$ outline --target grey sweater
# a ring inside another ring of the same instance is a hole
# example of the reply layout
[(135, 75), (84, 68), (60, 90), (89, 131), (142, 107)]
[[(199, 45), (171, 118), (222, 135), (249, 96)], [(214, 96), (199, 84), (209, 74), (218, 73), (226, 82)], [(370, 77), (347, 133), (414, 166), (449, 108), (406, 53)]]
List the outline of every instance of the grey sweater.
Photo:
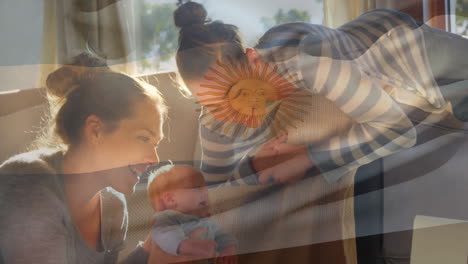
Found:
[[(50, 149), (43, 149), (14, 156), (0, 165), (0, 255), (5, 263), (45, 263), (49, 264), (80, 263), (94, 264), (101, 263), (116, 263), (119, 251), (123, 248), (128, 224), (128, 216), (125, 197), (111, 188), (101, 190), (101, 241), (104, 249), (97, 251), (90, 248), (82, 238), (72, 220), (65, 198), (62, 170), (63, 152)], [(123, 263), (146, 263), (148, 257), (142, 248), (138, 247)]]

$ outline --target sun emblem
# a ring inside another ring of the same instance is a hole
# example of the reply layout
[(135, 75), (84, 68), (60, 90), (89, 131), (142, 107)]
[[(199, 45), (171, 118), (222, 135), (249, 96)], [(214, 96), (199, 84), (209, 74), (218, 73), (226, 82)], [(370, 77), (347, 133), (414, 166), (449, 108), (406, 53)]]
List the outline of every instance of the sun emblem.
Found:
[(287, 132), (288, 129), (296, 129), (296, 122), (303, 122), (300, 114), (307, 114), (306, 107), (310, 105), (311, 94), (304, 87), (303, 82), (297, 78), (297, 74), (291, 74), (286, 70), (280, 72), (277, 65), (262, 62), (258, 62), (252, 65), (245, 62), (227, 58), (227, 63), (217, 61), (216, 65), (210, 68), (203, 81), (196, 90), (197, 102), (204, 108), (198, 110), (203, 112), (200, 120), (214, 131), (221, 131), (223, 135), (237, 136), (242, 135), (247, 136), (266, 124), (270, 130), (273, 137)]

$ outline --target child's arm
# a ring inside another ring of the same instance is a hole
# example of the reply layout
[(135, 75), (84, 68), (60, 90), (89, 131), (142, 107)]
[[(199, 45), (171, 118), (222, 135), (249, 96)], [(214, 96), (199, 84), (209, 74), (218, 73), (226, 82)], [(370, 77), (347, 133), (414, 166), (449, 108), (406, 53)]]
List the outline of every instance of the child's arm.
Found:
[(186, 255), (199, 256), (203, 258), (210, 258), (215, 257), (216, 253), (217, 243), (214, 241), (210, 240), (190, 239), (186, 239), (180, 243), (179, 249), (179, 253), (182, 255)]
[(219, 253), (219, 256), (223, 257), (224, 256), (231, 256), (236, 254), (237, 252), (237, 246), (235, 245), (230, 245), (226, 247)]
[[(151, 243), (151, 248), (147, 264), (156, 264), (177, 263), (190, 263), (188, 262), (195, 260), (200, 258), (198, 257), (190, 256), (186, 255), (182, 255), (176, 256), (168, 253), (161, 249), (157, 243)], [(133, 262), (136, 263), (144, 263), (140, 261), (141, 262)]]
[(160, 226), (158, 223), (153, 229), (152, 233), (152, 237), (153, 241), (157, 243), (160, 247), (162, 249), (167, 253), (175, 255), (179, 255), (179, 247), (181, 243), (187, 239), (186, 235), (180, 226), (176, 225), (170, 225)]
[(219, 242), (220, 246), (218, 248), (218, 252), (219, 252), (218, 256), (216, 260), (216, 263), (230, 264), (237, 264), (237, 249), (238, 245), (237, 241), (234, 237), (220, 229), (219, 228), (216, 232), (216, 241)]
[(216, 241), (218, 245), (217, 252), (219, 252), (221, 256), (229, 255), (233, 255), (235, 254), (237, 250), (238, 244), (237, 240), (230, 234), (226, 232), (217, 226), (216, 225), (215, 237), (215, 241)]
[(237, 250), (238, 244), (236, 239), (231, 235), (218, 228), (216, 231), (215, 235), (215, 239), (218, 244), (219, 244), (217, 252), (219, 253), (215, 263), (232, 264), (237, 264)]
[(175, 217), (170, 210), (158, 215), (155, 220), (155, 225), (153, 229), (153, 240), (166, 252), (175, 255), (185, 255), (198, 256), (202, 258), (210, 258), (215, 256), (217, 245), (215, 241), (197, 239), (200, 234), (206, 232), (206, 229), (202, 228), (195, 229), (192, 233), (187, 236), (183, 230), (182, 225), (181, 225), (175, 221)]

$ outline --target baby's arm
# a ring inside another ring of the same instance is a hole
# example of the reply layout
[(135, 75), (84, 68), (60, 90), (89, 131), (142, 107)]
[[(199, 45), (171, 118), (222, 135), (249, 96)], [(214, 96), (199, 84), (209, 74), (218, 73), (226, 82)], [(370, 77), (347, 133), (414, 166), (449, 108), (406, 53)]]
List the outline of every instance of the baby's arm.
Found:
[(194, 230), (191, 234), (190, 238), (187, 239), (181, 242), (179, 248), (179, 253), (183, 255), (191, 255), (204, 257), (209, 258), (215, 257), (217, 245), (215, 241), (211, 240), (197, 239), (194, 233), (199, 233), (199, 231), (206, 232), (206, 228), (199, 228)]
[(179, 252), (179, 248), (182, 242), (188, 239), (181, 227), (175, 223), (169, 224), (166, 223), (162, 224), (158, 220), (158, 223), (153, 227), (152, 236), (153, 241), (157, 243), (160, 247), (162, 249), (166, 252), (175, 255), (179, 255), (179, 253), (184, 254), (181, 252)]
[(194, 256), (202, 258), (211, 258), (215, 256), (217, 244), (211, 240), (204, 240), (194, 239), (188, 238), (181, 241), (170, 236), (161, 236), (156, 242), (165, 252), (173, 255)]
[(171, 212), (166, 212), (159, 215), (155, 219), (155, 223), (152, 234), (153, 241), (154, 241), (166, 252), (175, 255), (186, 255), (199, 256), (205, 258), (214, 257), (216, 248), (217, 246), (215, 242), (211, 240), (203, 240), (197, 239), (193, 236), (198, 236), (202, 230), (198, 229), (194, 230), (189, 236), (186, 235), (181, 225), (175, 221), (174, 217), (171, 217)]
[(222, 256), (232, 255), (236, 254), (238, 243), (236, 239), (230, 234), (226, 232), (219, 227), (212, 223), (215, 227), (215, 240), (218, 244), (217, 251)]

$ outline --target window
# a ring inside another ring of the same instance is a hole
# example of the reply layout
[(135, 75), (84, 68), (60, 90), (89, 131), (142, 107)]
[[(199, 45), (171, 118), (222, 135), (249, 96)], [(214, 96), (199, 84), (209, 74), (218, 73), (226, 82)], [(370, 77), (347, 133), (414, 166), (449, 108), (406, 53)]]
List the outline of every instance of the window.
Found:
[(468, 38), (468, 0), (423, 0), (424, 6), (424, 20), (430, 25), (437, 28), (451, 32), (455, 34), (461, 35)]
[[(281, 0), (233, 0), (227, 1), (206, 0), (198, 2), (203, 4), (207, 10), (210, 20), (221, 20), (222, 22), (237, 25), (243, 36), (246, 46), (250, 47), (254, 45), (260, 36), (269, 28), (277, 24), (289, 22), (304, 21), (321, 24), (323, 16), (322, 0), (291, 0), (287, 1)], [(137, 70), (142, 74), (160, 71), (172, 71), (176, 70), (176, 66), (174, 57), (177, 47), (178, 30), (173, 24), (172, 13), (176, 7), (176, 0), (144, 0), (137, 8), (139, 14), (141, 26), (140, 43), (141, 50), (139, 56), (141, 59)]]
[[(25, 89), (37, 87), (41, 74), (44, 33), (51, 31), (55, 24), (61, 24), (54, 21), (46, 25), (52, 28), (45, 28), (45, 1), (39, 1), (29, 0), (27, 5), (20, 4), (15, 1), (8, 1), (0, 4), (0, 27), (4, 36), (0, 53), (0, 78), (3, 84), (0, 88), (0, 92), (21, 89)], [(132, 25), (128, 26), (132, 31), (129, 37), (132, 49), (129, 59), (136, 60), (136, 74), (141, 75), (157, 72), (176, 70), (175, 55), (177, 47), (178, 29), (174, 26), (172, 15), (176, 7), (177, 0), (144, 0), (138, 1), (122, 0), (118, 3), (124, 7), (125, 11), (119, 15), (128, 16)], [(253, 46), (261, 35), (269, 28), (280, 23), (299, 21), (304, 21), (321, 24), (323, 16), (322, 0), (225, 0), (221, 1), (213, 0), (198, 0), (206, 7), (209, 17), (213, 20), (219, 20), (238, 26), (247, 46)], [(108, 58), (111, 65), (122, 63), (119, 61), (115, 62)], [(72, 37), (72, 43), (76, 38), (71, 33), (65, 37)], [(50, 45), (55, 42), (51, 38)], [(65, 21), (67, 17), (61, 18)]]
[(452, 14), (449, 19), (450, 31), (453, 33), (461, 35), (468, 38), (468, 0), (450, 0), (449, 2), (450, 14)]
[(42, 13), (43, 5), (43, 1), (28, 1), (26, 5), (23, 1), (2, 1), (0, 4), (0, 33), (2, 31), (0, 57), (0, 79), (1, 81), (0, 92), (36, 87), (37, 77), (39, 74), (39, 66), (41, 54), (42, 32), (42, 22), (43, 18)]

